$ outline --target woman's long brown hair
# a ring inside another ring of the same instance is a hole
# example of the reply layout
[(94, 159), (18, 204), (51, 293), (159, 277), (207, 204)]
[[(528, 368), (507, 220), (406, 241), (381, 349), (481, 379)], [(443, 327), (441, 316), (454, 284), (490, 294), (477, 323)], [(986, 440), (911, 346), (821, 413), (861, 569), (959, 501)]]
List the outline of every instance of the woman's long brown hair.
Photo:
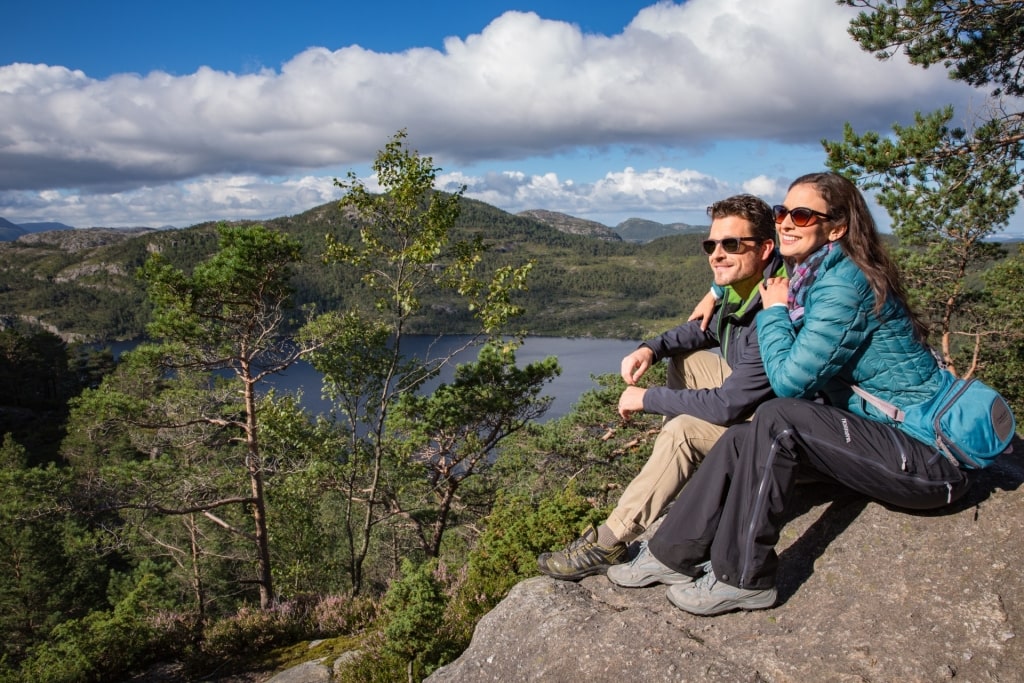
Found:
[(877, 226), (859, 189), (848, 179), (838, 174), (829, 172), (805, 174), (793, 181), (789, 189), (799, 185), (812, 185), (828, 205), (828, 212), (832, 217), (830, 223), (847, 226), (846, 233), (839, 240), (845, 252), (864, 273), (875, 295), (874, 313), (879, 316), (888, 298), (892, 295), (900, 302), (911, 320), (915, 333), (922, 342), (926, 341), (928, 329), (909, 304), (899, 271), (882, 242)]

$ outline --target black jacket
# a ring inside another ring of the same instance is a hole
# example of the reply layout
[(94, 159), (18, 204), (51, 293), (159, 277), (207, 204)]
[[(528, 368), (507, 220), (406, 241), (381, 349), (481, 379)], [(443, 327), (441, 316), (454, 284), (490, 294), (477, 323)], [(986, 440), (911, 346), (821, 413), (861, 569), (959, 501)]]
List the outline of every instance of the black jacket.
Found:
[[(733, 372), (719, 388), (694, 390), (688, 389), (675, 390), (664, 387), (650, 387), (644, 395), (644, 411), (671, 417), (688, 414), (714, 424), (726, 426), (746, 420), (760, 403), (775, 396), (763, 366), (757, 340), (755, 317), (762, 308), (759, 291), (755, 290), (745, 302), (740, 300), (734, 291), (727, 287), (706, 331), (700, 330), (700, 321), (687, 322), (643, 344), (654, 352), (656, 361), (702, 349), (718, 349)], [(776, 253), (764, 272), (767, 277), (779, 274), (783, 266), (780, 256)]]

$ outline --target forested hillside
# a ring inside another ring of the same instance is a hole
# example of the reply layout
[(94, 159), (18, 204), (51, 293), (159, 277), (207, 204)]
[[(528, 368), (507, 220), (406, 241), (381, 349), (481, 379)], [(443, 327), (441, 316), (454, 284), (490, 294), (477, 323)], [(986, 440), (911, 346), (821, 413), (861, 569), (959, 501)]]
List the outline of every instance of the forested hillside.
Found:
[[(526, 333), (540, 335), (640, 338), (678, 321), (704, 293), (711, 278), (699, 246), (700, 234), (672, 236), (644, 244), (616, 242), (599, 237), (568, 234), (525, 216), (514, 216), (481, 202), (461, 199), (462, 210), (452, 233), (453, 240), (479, 236), (487, 248), (483, 265), (490, 267), (533, 260), (527, 291), (515, 297), (526, 313), (517, 323)], [(159, 252), (174, 264), (187, 269), (212, 253), (216, 244), (214, 222), (179, 230), (157, 231), (119, 231), (95, 229), (43, 233), (0, 245), (0, 316), (17, 316), (37, 321), (65, 338), (92, 341), (141, 337), (150, 312), (136, 272), (150, 253)], [(354, 238), (352, 224), (334, 202), (295, 215), (261, 222), (298, 240), (308, 258), (297, 270), (295, 304), (315, 304), (320, 311), (341, 309), (361, 296), (360, 275), (352, 269), (324, 264), (321, 258), (328, 233), (343, 242)], [(439, 293), (411, 323), (414, 331), (457, 333), (468, 330), (469, 315)]]
[[(645, 327), (685, 317), (711, 278), (694, 238), (641, 246), (573, 235), (457, 197), (432, 192), (431, 161), (406, 152), (398, 135), (377, 161), (394, 190), (377, 196), (354, 181), (345, 201), (261, 224), (201, 225), (183, 230), (87, 230), (35, 235), (0, 249), (6, 286), (0, 296), (6, 320), (0, 335), (0, 371), (8, 388), (0, 408), (5, 435), (0, 451), (0, 582), (0, 682), (124, 680), (161, 660), (179, 668), (171, 680), (215, 680), (220, 673), (275, 669), (298, 641), (317, 639), (322, 654), (354, 653), (338, 680), (363, 681), (421, 677), (465, 648), (474, 624), (518, 579), (536, 572), (535, 557), (594, 519), (653, 437), (655, 417), (641, 416), (610, 431), (620, 379), (605, 376), (603, 389), (583, 397), (573, 418), (537, 424), (551, 402), (540, 390), (561, 371), (556, 357), (519, 367), (509, 332), (646, 335)], [(401, 351), (402, 335), (426, 331), (470, 333), (479, 347), (476, 361), (458, 365), (453, 380), (425, 395), (416, 391), (452, 356), (409, 357)], [(332, 413), (313, 417), (292, 396), (268, 391), (266, 377), (307, 359), (321, 374)], [(135, 337), (145, 328), (152, 338), (119, 358), (62, 341), (33, 320), (65, 335)], [(643, 381), (665, 381), (660, 367)]]
[[(205, 224), (183, 230), (67, 231), (28, 236), (0, 250), (5, 285), (0, 298), (6, 329), (0, 331), (4, 439), (0, 451), (0, 581), (0, 682), (131, 680), (142, 670), (170, 662), (177, 675), (152, 674), (161, 681), (216, 680), (220, 672), (266, 671), (314, 657), (337, 662), (336, 681), (418, 680), (463, 651), (476, 624), (519, 580), (536, 574), (538, 553), (561, 546), (588, 523), (599, 521), (647, 456), (662, 419), (644, 413), (622, 422), (615, 411), (623, 380), (608, 374), (564, 418), (537, 423), (549, 404), (540, 389), (561, 371), (556, 357), (519, 367), (509, 333), (646, 336), (684, 318), (711, 281), (697, 233), (634, 245), (572, 234), (459, 197), (432, 192), (431, 161), (404, 150), (400, 133), (379, 156), (377, 169), (395, 189), (377, 196), (352, 179), (344, 202), (261, 223)], [(1018, 329), (1019, 312), (1002, 283), (1019, 280), (1023, 260), (994, 252), (969, 274), (978, 287), (970, 313)], [(458, 365), (453, 380), (425, 394), (416, 390), (452, 357), (407, 357), (400, 338), (419, 331), (470, 333), (480, 345), (476, 361)], [(331, 414), (313, 417), (292, 396), (269, 391), (264, 380), (304, 358), (322, 374)], [(145, 326), (153, 338), (120, 358), (64, 342), (30, 322), (95, 339), (138, 336)], [(1018, 338), (985, 336), (987, 348), (1020, 359)], [(1019, 381), (999, 384), (1019, 406)], [(665, 383), (661, 363), (641, 383)], [(1017, 379), (1017, 364), (986, 365)]]

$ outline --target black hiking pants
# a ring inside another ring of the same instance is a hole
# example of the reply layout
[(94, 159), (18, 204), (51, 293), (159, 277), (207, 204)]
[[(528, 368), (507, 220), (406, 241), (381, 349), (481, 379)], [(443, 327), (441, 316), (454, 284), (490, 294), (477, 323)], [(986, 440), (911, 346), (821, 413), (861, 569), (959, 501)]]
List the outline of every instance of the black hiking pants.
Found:
[(774, 587), (778, 560), (774, 547), (779, 539), (784, 509), (792, 493), (798, 467), (816, 471), (858, 492), (893, 506), (919, 510), (941, 507), (964, 495), (969, 483), (966, 473), (950, 462), (943, 454), (896, 429), (837, 408), (799, 399), (774, 399), (761, 405), (752, 421), (730, 427), (713, 448), (683, 490), (647, 547), (660, 562), (675, 570), (695, 577), (702, 572), (697, 567), (710, 559), (718, 581), (747, 590)]

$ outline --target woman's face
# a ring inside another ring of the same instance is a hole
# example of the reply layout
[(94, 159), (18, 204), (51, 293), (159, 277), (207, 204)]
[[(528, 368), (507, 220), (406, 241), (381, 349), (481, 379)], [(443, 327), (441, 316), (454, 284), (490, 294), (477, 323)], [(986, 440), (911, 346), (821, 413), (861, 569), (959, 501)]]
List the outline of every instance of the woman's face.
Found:
[[(812, 223), (802, 227), (796, 226), (791, 215), (787, 213), (781, 223), (777, 223), (778, 244), (779, 250), (784, 258), (798, 264), (802, 262), (827, 242), (838, 240), (846, 231), (846, 225), (838, 226), (832, 221), (816, 215), (812, 218)], [(818, 192), (815, 186), (808, 184), (801, 184), (791, 188), (787, 194), (783, 206), (790, 211), (799, 208), (806, 208), (824, 214), (829, 213), (831, 208)]]

